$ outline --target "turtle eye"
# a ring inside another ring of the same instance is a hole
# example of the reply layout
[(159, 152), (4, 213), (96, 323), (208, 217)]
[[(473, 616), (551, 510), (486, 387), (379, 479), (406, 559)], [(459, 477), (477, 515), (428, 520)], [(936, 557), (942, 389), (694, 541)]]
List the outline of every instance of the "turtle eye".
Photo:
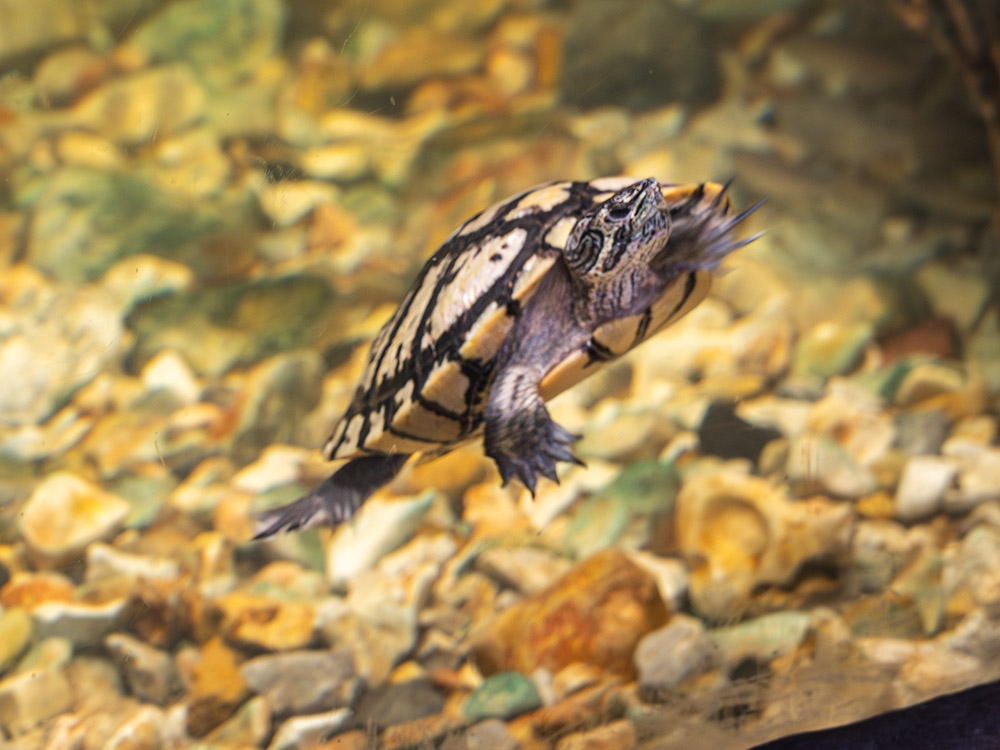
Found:
[(573, 250), (571, 261), (571, 265), (580, 273), (585, 273), (597, 262), (603, 242), (603, 237), (600, 232), (593, 230), (588, 230), (580, 239)]
[(608, 217), (613, 220), (619, 221), (628, 218), (630, 211), (630, 206), (627, 204), (615, 204), (617, 205), (610, 206), (608, 210)]

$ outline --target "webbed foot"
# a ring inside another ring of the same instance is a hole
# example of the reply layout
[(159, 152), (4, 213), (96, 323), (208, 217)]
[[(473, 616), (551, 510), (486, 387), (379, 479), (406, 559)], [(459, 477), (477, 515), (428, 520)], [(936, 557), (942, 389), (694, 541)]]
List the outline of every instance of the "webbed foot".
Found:
[(260, 513), (256, 519), (254, 539), (266, 538), (283, 531), (289, 531), (323, 525), (335, 525), (350, 519), (373, 492), (391, 480), (410, 456), (404, 454), (365, 456), (351, 460), (307, 494), (289, 504)]
[(551, 419), (543, 403), (536, 393), (533, 403), (509, 414), (493, 415), (488, 408), (484, 440), (486, 453), (495, 461), (504, 484), (508, 483), (511, 478), (516, 477), (534, 494), (539, 474), (558, 483), (556, 463), (561, 461), (584, 465), (572, 452), (571, 445), (580, 438), (566, 430)]

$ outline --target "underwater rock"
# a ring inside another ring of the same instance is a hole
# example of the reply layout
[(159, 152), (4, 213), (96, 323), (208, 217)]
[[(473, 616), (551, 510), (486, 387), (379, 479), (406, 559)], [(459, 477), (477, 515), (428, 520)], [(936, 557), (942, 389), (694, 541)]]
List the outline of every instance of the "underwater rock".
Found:
[(943, 558), (930, 529), (918, 528), (911, 531), (914, 549), (894, 578), (890, 588), (891, 596), (911, 600), (920, 617), (923, 635), (931, 635), (937, 632), (942, 625), (946, 597), (942, 585)]
[(605, 398), (593, 411), (589, 417), (586, 431), (577, 445), (579, 455), (589, 458), (622, 461), (643, 453), (653, 438), (660, 419), (658, 415), (644, 404), (623, 402), (617, 399)]
[(63, 670), (57, 666), (40, 665), (36, 668), (21, 671), (0, 681), (0, 725), (9, 737), (20, 735), (56, 716), (69, 710), (73, 700), (72, 688)]
[(219, 82), (249, 73), (269, 59), (277, 51), (282, 36), (285, 12), (283, 5), (277, 0), (182, 0), (163, 7), (143, 20), (125, 43), (130, 54), (138, 53), (147, 63), (181, 60), (191, 63), (203, 74), (216, 78)]
[[(454, 750), (519, 750), (521, 746), (503, 721), (499, 719), (485, 719), (468, 728)], [(446, 746), (442, 744), (442, 750), (449, 750)]]
[(73, 656), (73, 645), (68, 639), (57, 637), (40, 639), (33, 643), (17, 663), (14, 672), (18, 673), (29, 671), (47, 669), (60, 669), (70, 664)]
[(874, 330), (870, 323), (858, 323), (848, 326), (844, 326), (831, 322), (822, 322), (805, 333), (796, 346), (792, 369), (793, 375), (801, 377), (817, 377), (825, 379), (835, 375), (848, 372), (858, 364), (864, 349), (873, 338)]
[(82, 13), (80, 9), (64, 5), (56, 0), (45, 0), (29, 7), (12, 5), (4, 7), (0, 27), (0, 61), (14, 58), (83, 36), (94, 21), (94, 8)]
[(932, 697), (966, 688), (982, 680), (984, 673), (984, 665), (980, 660), (968, 654), (951, 650), (932, 642), (920, 645), (901, 666), (894, 684), (900, 705), (910, 705)]
[(94, 583), (106, 578), (121, 577), (131, 581), (174, 581), (180, 577), (181, 567), (178, 561), (168, 558), (129, 553), (103, 543), (94, 543), (87, 548), (86, 557), (87, 562), (84, 578), (87, 583)]
[(336, 182), (354, 180), (366, 174), (370, 167), (370, 156), (361, 144), (352, 142), (346, 143), (334, 143), (303, 150), (299, 162), (302, 169), (310, 176)]
[(905, 560), (913, 547), (913, 540), (903, 525), (887, 519), (864, 519), (856, 523), (851, 542), (850, 567), (847, 572), (849, 580), (855, 584), (861, 591), (866, 593), (882, 591), (889, 585), (896, 572)]
[(151, 392), (160, 390), (170, 394), (181, 404), (186, 405), (197, 403), (202, 389), (189, 365), (176, 351), (167, 349), (161, 351), (146, 363), (140, 375), (144, 387)]
[[(0, 424), (15, 425), (39, 423), (54, 412), (73, 391), (91, 381), (95, 376), (122, 355), (124, 332), (117, 303), (109, 293), (95, 286), (66, 287), (48, 281), (28, 266), (20, 264), (5, 270), (0, 279), (0, 299), (5, 300), (0, 312), (0, 325), (4, 333), (0, 340), (0, 382), (17, 383), (18, 387), (0, 388)], [(38, 342), (48, 342), (46, 357), (38, 356)]]
[(965, 513), (985, 502), (1000, 499), (1000, 448), (989, 446), (966, 447), (960, 451), (955, 441), (948, 440), (950, 444), (945, 449), (945, 453), (954, 455), (959, 466), (955, 489), (950, 487), (944, 496), (944, 505), (946, 510), (953, 513)]
[(952, 366), (935, 362), (919, 362), (906, 372), (894, 393), (893, 402), (897, 405), (904, 407), (918, 405), (922, 408), (936, 406), (953, 418), (974, 414), (981, 410), (983, 396), (980, 385), (971, 380), (960, 370)]
[(653, 578), (616, 549), (605, 549), (578, 564), (544, 591), (506, 609), (472, 637), (472, 654), (485, 675), (507, 670), (529, 673), (540, 667), (555, 672), (574, 661), (592, 664), (612, 673), (627, 675), (632, 673), (632, 650), (644, 634), (662, 624), (667, 614)]
[(118, 146), (108, 139), (96, 135), (77, 132), (68, 132), (60, 135), (55, 144), (55, 150), (60, 162), (66, 166), (75, 166), (105, 171), (111, 171), (125, 168), (127, 162), (124, 153)]
[(627, 550), (628, 558), (655, 578), (661, 598), (670, 612), (683, 610), (690, 580), (690, 575), (687, 565), (680, 560), (670, 557), (663, 557), (644, 550)]
[(338, 203), (338, 194), (333, 186), (324, 182), (299, 180), (295, 181), (285, 180), (280, 182), (266, 185), (257, 191), (257, 198), (260, 209), (274, 226), (282, 228), (292, 226), (320, 206)]
[(319, 713), (351, 706), (360, 683), (354, 673), (353, 656), (349, 650), (340, 649), (332, 651), (294, 651), (278, 654), (258, 656), (242, 664), (240, 670), (247, 684), (253, 692), (265, 696), (273, 714), (278, 715)]
[(423, 677), (401, 681), (394, 681), (367, 689), (357, 703), (355, 710), (355, 719), (361, 725), (380, 727), (405, 723), (440, 713), (445, 708), (445, 695), (428, 679)]
[(232, 485), (242, 491), (252, 494), (262, 494), (292, 484), (300, 479), (305, 464), (315, 455), (314, 451), (300, 447), (280, 444), (266, 447), (255, 461), (245, 466), (232, 477)]
[(971, 530), (960, 542), (949, 545), (944, 554), (944, 568), (942, 584), (948, 600), (949, 611), (965, 614), (975, 607), (981, 607), (992, 617), (1000, 616), (1000, 530), (980, 524)]
[(645, 635), (638, 643), (633, 657), (637, 673), (640, 693), (650, 700), (655, 700), (660, 691), (669, 691), (691, 676), (699, 674), (712, 667), (716, 656), (714, 643), (707, 635), (703, 624), (695, 618), (677, 613), (661, 628)]
[[(158, 352), (165, 348), (174, 348), (199, 375), (219, 376), (239, 362), (257, 362), (252, 371), (258, 380), (289, 359), (266, 360), (277, 352), (288, 352), (290, 359), (304, 361), (319, 355), (311, 351), (288, 351), (307, 346), (330, 312), (331, 291), (326, 283), (314, 277), (297, 277), (224, 284), (213, 288), (156, 297), (135, 308), (128, 320), (137, 335), (133, 356), (136, 367), (141, 367)], [(244, 398), (261, 399), (260, 393), (247, 393)], [(254, 380), (250, 386), (267, 385)]]
[[(717, 59), (711, 53), (704, 26), (687, 8), (655, 3), (639, 3), (624, 7), (580, 5), (578, 11), (570, 15), (571, 24), (566, 31), (563, 70), (559, 80), (563, 100), (583, 110), (614, 105), (633, 111), (644, 111), (665, 104), (679, 102), (701, 104), (715, 100), (721, 83)], [(645, 70), (659, 85), (640, 89), (631, 84), (630, 71)], [(668, 50), (662, 44), (662, 31), (665, 27), (674, 30)]]
[(961, 338), (953, 322), (947, 319), (933, 318), (898, 333), (893, 334), (880, 341), (882, 363), (887, 365), (906, 357), (933, 357), (939, 359), (960, 359)]
[(94, 603), (83, 601), (59, 602), (45, 602), (35, 607), (32, 612), (39, 636), (45, 638), (64, 638), (76, 647), (89, 647), (100, 643), (103, 637), (118, 626), (126, 609), (127, 597), (120, 597), (106, 602)]
[(447, 534), (420, 535), (401, 548), (384, 557), (374, 569), (357, 575), (349, 581), (349, 590), (346, 600), (347, 606), (321, 622), (320, 628), (325, 641), (330, 644), (348, 645), (353, 649), (357, 673), (370, 684), (376, 684), (386, 678), (399, 659), (413, 648), (418, 635), (418, 617), (445, 562), (455, 554), (458, 545)]
[(936, 314), (941, 318), (952, 321), (961, 331), (967, 331), (972, 327), (988, 293), (988, 285), (980, 269), (970, 263), (964, 267), (938, 260), (931, 260), (921, 264), (914, 274), (914, 279), (918, 287), (928, 298)]
[(483, 66), (484, 46), (473, 39), (463, 35), (437, 31), (426, 26), (415, 25), (400, 32), (372, 56), (362, 69), (361, 84), (367, 89), (406, 88), (436, 76), (455, 76), (470, 72)]
[(598, 727), (584, 731), (571, 733), (559, 739), (556, 746), (557, 750), (630, 750), (636, 747), (637, 737), (636, 728), (629, 719), (621, 719)]
[(944, 648), (960, 651), (971, 655), (985, 662), (991, 661), (1000, 650), (1000, 623), (989, 617), (982, 609), (977, 609), (967, 615), (952, 629), (941, 634), (937, 639)]
[(337, 530), (326, 551), (326, 566), (328, 581), (334, 589), (342, 589), (356, 576), (375, 567), (379, 560), (411, 537), (433, 502), (434, 494), (429, 491), (415, 497), (405, 498), (387, 498), (376, 496), (366, 502), (349, 524), (344, 524)]
[(792, 653), (803, 642), (810, 631), (811, 623), (810, 615), (803, 612), (788, 611), (769, 614), (734, 625), (718, 628), (708, 631), (708, 635), (717, 648), (720, 659), (727, 665), (734, 665), (746, 659), (751, 658), (763, 663), (769, 662), (776, 657)]
[[(65, 45), (51, 52), (38, 62), (32, 77), (32, 85), (38, 98), (54, 107), (67, 105), (91, 88), (100, 83), (113, 72), (109, 58), (82, 45)], [(93, 138), (92, 134), (74, 133), (67, 133), (64, 135), (80, 135)]]
[(232, 164), (230, 158), (222, 151), (218, 135), (202, 126), (158, 141), (150, 154), (151, 159), (146, 170), (149, 180), (166, 193), (173, 194), (178, 200), (211, 200), (219, 198), (226, 187), (231, 176)]
[(4, 610), (0, 615), (0, 674), (4, 673), (14, 660), (18, 658), (27, 647), (32, 638), (34, 631), (32, 619), (22, 608), (12, 607)]
[[(442, 456), (426, 462), (409, 465), (398, 483), (414, 494), (427, 488), (433, 488), (440, 493), (462, 493), (482, 477), (487, 466), (492, 466), (492, 461), (483, 454), (481, 446), (471, 443), (456, 448)], [(487, 486), (498, 487), (492, 481)]]
[(74, 584), (68, 577), (52, 572), (40, 572), (16, 571), (0, 590), (0, 603), (6, 608), (23, 608), (29, 611), (39, 604), (48, 601), (71, 601), (75, 596)]
[(207, 94), (187, 64), (174, 64), (138, 72), (132, 75), (108, 81), (87, 94), (70, 110), (69, 121), (125, 145), (137, 145), (180, 132), (204, 116), (207, 99)]
[(237, 710), (234, 715), (210, 731), (202, 740), (210, 746), (214, 743), (225, 745), (264, 747), (272, 731), (271, 720), (271, 710), (266, 698), (256, 696), (244, 702)]
[[(551, 702), (548, 695), (543, 694), (543, 700), (548, 705), (553, 702), (562, 700), (567, 697), (601, 682), (604, 676), (602, 672), (598, 667), (580, 662), (573, 662), (560, 670), (552, 676), (551, 685)], [(539, 677), (540, 672), (536, 671), (535, 676), (536, 686), (540, 682)]]
[(912, 456), (940, 453), (944, 441), (948, 434), (951, 423), (947, 416), (938, 410), (928, 410), (926, 411), (899, 411), (893, 416), (896, 436), (894, 447), (902, 453)]
[(753, 591), (760, 586), (785, 585), (791, 582), (802, 565), (816, 559), (838, 560), (846, 553), (852, 528), (853, 515), (850, 506), (818, 498), (796, 501), (789, 500), (784, 489), (762, 479), (729, 472), (721, 472), (693, 477), (686, 482), (678, 495), (675, 522), (678, 547), (691, 568), (690, 596), (695, 610), (705, 617), (724, 621), (740, 613), (749, 603)]
[(804, 435), (789, 441), (785, 470), (789, 483), (798, 494), (821, 492), (841, 498), (859, 498), (875, 491), (878, 485), (877, 479), (871, 469), (858, 463), (839, 443), (825, 436)]
[(307, 349), (280, 354), (265, 360), (253, 368), (246, 377), (240, 396), (240, 408), (232, 436), (232, 455), (237, 462), (247, 462), (257, 457), (262, 448), (276, 442), (294, 442), (295, 431), (303, 418), (319, 401), (323, 368), (320, 355)]
[[(595, 717), (608, 715), (611, 702), (615, 700), (614, 695), (615, 686), (620, 684), (619, 678), (609, 678), (606, 674), (600, 683), (572, 694), (551, 705), (547, 705), (533, 713), (530, 719), (535, 736), (550, 737), (573, 731), (591, 723)], [(636, 683), (629, 683), (634, 691)]]
[(984, 447), (994, 442), (1000, 430), (1000, 419), (996, 416), (989, 414), (981, 414), (961, 418), (954, 424), (941, 447), (941, 452), (945, 455), (959, 457), (969, 451), (974, 454)]
[(115, 295), (120, 302), (123, 310), (129, 310), (138, 302), (162, 295), (190, 290), (195, 285), (195, 274), (192, 268), (180, 262), (149, 254), (137, 253), (123, 258), (110, 266), (101, 278), (100, 285)]
[(757, 463), (761, 453), (767, 443), (781, 437), (783, 433), (776, 429), (758, 426), (746, 421), (737, 415), (732, 405), (728, 403), (716, 402), (709, 406), (698, 429), (699, 446), (703, 453), (724, 458), (746, 458)]
[(785, 437), (794, 438), (804, 433), (808, 428), (813, 402), (804, 400), (777, 397), (771, 394), (767, 394), (754, 399), (745, 400), (738, 404), (735, 410), (738, 417), (760, 427), (776, 429)]
[[(565, 536), (565, 544), (580, 559), (606, 547), (640, 548), (654, 543), (660, 527), (665, 526), (672, 512), (678, 483), (676, 471), (672, 465), (658, 461), (637, 461), (624, 466), (611, 482), (591, 491), (588, 496), (573, 509)], [(568, 499), (573, 502), (580, 491), (573, 490)]]
[(145, 705), (138, 707), (120, 723), (108, 737), (103, 747), (107, 750), (144, 750), (148, 748), (162, 746), (163, 736), (164, 712), (157, 707)]
[(462, 714), (471, 721), (492, 718), (508, 719), (535, 709), (542, 705), (538, 691), (532, 680), (517, 672), (504, 670), (489, 677), (468, 697), (462, 708)]
[(129, 689), (139, 700), (161, 706), (165, 706), (179, 694), (181, 687), (178, 675), (171, 655), (144, 642), (126, 633), (120, 632), (108, 635), (104, 640), (104, 646), (116, 662), (124, 677)]
[(95, 541), (107, 539), (120, 527), (131, 508), (127, 502), (89, 482), (68, 472), (58, 472), (47, 477), (38, 484), (25, 506), (20, 519), (20, 529), (32, 555), (44, 567), (59, 567), (82, 555), (86, 546)]
[(333, 711), (310, 715), (293, 717), (288, 719), (279, 726), (268, 746), (269, 750), (305, 750), (316, 747), (328, 737), (344, 727), (352, 716), (349, 708), (342, 708)]
[(169, 494), (166, 505), (171, 509), (184, 514), (209, 516), (222, 499), (231, 493), (230, 481), (234, 473), (232, 461), (220, 456), (211, 456), (199, 462), (181, 483)]
[(338, 750), (369, 750), (370, 746), (369, 736), (367, 731), (362, 729), (350, 729), (346, 731), (339, 731), (335, 730), (333, 736), (327, 736), (326, 741)]
[[(223, 219), (210, 204), (167, 193), (145, 176), (134, 172), (109, 172), (79, 167), (64, 167), (40, 177), (32, 200), (33, 218), (27, 238), (25, 260), (57, 280), (75, 282), (97, 279), (117, 263), (134, 254), (165, 256), (178, 263), (190, 262), (209, 263), (215, 255), (202, 252), (201, 242), (207, 234), (222, 227)], [(175, 277), (167, 276), (160, 283), (168, 286)], [(78, 295), (68, 295), (68, 303)], [(148, 259), (140, 265), (149, 266)]]
[(386, 750), (404, 750), (420, 743), (436, 743), (448, 735), (454, 733), (467, 725), (468, 720), (461, 716), (442, 713), (387, 727), (382, 733), (380, 747)]
[(895, 516), (903, 522), (913, 522), (933, 515), (941, 509), (942, 502), (958, 471), (958, 467), (954, 461), (944, 457), (926, 455), (912, 457), (907, 461), (897, 487), (895, 499)]
[(232, 641), (252, 647), (274, 651), (286, 651), (303, 648), (312, 642), (316, 620), (315, 606), (312, 602), (276, 597), (245, 591), (235, 591), (217, 598), (211, 604), (221, 615), (219, 631)]
[[(24, 423), (17, 427), (5, 430), (0, 435), (0, 456), (24, 465), (64, 454), (81, 442), (92, 428), (96, 420), (75, 407), (65, 407), (42, 424)], [(25, 484), (32, 484), (35, 478), (29, 483), (25, 477)]]
[(500, 583), (524, 595), (534, 595), (545, 589), (566, 572), (571, 565), (570, 561), (549, 550), (536, 547), (496, 547), (482, 551), (476, 558), (475, 568)]
[(759, 20), (766, 16), (784, 11), (792, 11), (797, 6), (804, 4), (804, 0), (696, 0), (691, 5), (695, 13), (700, 16), (715, 21), (738, 21)]
[(214, 636), (202, 646), (187, 669), (182, 669), (181, 673), (188, 688), (186, 727), (188, 732), (195, 737), (200, 737), (229, 717), (248, 695), (248, 688), (240, 673), (237, 653), (227, 647), (218, 636)]
[[(853, 462), (866, 469), (871, 468), (884, 458), (894, 443), (896, 436), (894, 422), (881, 400), (874, 396), (863, 387), (848, 379), (835, 378), (828, 381), (825, 394), (813, 407), (810, 412), (808, 425), (811, 432), (833, 440), (845, 451)], [(818, 475), (823, 476), (822, 465)]]

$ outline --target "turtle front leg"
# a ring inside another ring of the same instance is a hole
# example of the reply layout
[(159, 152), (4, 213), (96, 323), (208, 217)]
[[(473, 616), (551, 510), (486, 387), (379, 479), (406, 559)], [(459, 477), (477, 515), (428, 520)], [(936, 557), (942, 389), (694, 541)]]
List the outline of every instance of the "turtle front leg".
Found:
[(504, 484), (515, 476), (534, 494), (538, 476), (542, 475), (557, 482), (556, 461), (564, 461), (583, 465), (573, 454), (570, 447), (580, 437), (570, 433), (552, 420), (539, 393), (538, 386), (540, 375), (534, 368), (521, 365), (508, 365), (498, 373), (491, 388), (484, 414), (485, 426), (484, 444), (486, 454), (495, 461)]

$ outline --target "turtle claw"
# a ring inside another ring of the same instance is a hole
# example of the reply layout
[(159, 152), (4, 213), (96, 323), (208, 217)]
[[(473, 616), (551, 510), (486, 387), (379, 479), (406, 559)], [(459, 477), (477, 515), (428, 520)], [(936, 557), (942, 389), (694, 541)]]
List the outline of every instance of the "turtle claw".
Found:
[[(486, 433), (486, 453), (495, 461), (505, 487), (515, 476), (534, 496), (538, 478), (542, 476), (558, 484), (557, 463), (561, 461), (581, 465), (585, 465), (571, 452), (570, 445), (580, 438), (554, 423), (543, 408), (530, 419), (519, 419), (504, 425), (502, 430), (492, 430), (488, 427)], [(506, 439), (502, 440), (498, 438), (497, 432), (504, 434)]]

